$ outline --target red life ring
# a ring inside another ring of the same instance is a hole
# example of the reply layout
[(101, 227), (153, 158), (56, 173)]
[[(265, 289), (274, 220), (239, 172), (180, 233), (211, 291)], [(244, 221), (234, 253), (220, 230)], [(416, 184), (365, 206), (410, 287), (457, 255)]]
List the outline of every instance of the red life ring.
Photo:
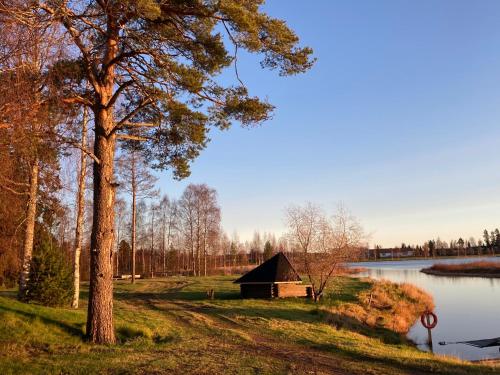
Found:
[(432, 329), (437, 326), (438, 319), (435, 313), (434, 313), (430, 311), (426, 311), (421, 315), (420, 319), (423, 326), (428, 329)]

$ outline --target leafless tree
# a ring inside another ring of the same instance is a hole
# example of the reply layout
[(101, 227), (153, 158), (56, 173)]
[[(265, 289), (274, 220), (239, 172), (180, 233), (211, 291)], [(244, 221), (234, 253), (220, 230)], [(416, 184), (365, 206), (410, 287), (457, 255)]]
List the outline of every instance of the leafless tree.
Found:
[(124, 189), (132, 195), (131, 210), (132, 217), (131, 224), (131, 242), (132, 252), (131, 267), (132, 275), (131, 282), (135, 283), (136, 261), (136, 232), (137, 228), (136, 221), (136, 209), (137, 199), (151, 197), (157, 194), (155, 188), (156, 178), (150, 173), (142, 156), (134, 148), (129, 152), (124, 154), (118, 161), (118, 168), (121, 181)]
[(334, 216), (329, 218), (319, 206), (309, 203), (303, 206), (291, 206), (286, 211), (286, 220), (289, 231), (289, 238), (293, 246), (297, 248), (299, 253), (298, 267), (300, 272), (305, 272), (312, 286), (314, 301), (320, 301), (328, 282), (345, 262), (356, 259), (359, 255), (363, 233), (361, 226), (357, 221), (344, 207), (340, 206)]
[(185, 246), (189, 249), (190, 255), (190, 264), (192, 268), (193, 275), (201, 276), (202, 261), (203, 259), (203, 274), (207, 276), (207, 257), (210, 239), (214, 240), (214, 233), (219, 233), (220, 221), (220, 209), (217, 202), (216, 191), (203, 184), (199, 185), (190, 184), (185, 190), (179, 201), (179, 215), (180, 223), (185, 240)]
[(116, 239), (116, 252), (115, 250), (116, 255), (115, 259), (116, 259), (115, 263), (116, 275), (120, 275), (120, 265), (119, 261), (120, 255), (119, 251), (120, 243), (122, 239), (123, 229), (125, 218), (127, 211), (126, 202), (122, 199), (117, 199), (115, 206), (115, 215)]
[[(80, 151), (80, 169), (78, 177), (77, 206), (77, 211), (75, 232), (73, 268), (74, 289), (71, 307), (78, 308), (79, 303), (80, 285), (80, 262), (83, 237), (84, 209), (85, 199), (87, 160), (87, 155), (82, 151)], [(87, 148), (88, 112), (87, 114), (88, 108), (84, 106), (83, 111), (82, 124), (81, 143), (82, 149)]]
[(177, 228), (177, 204), (175, 200), (169, 199), (167, 195), (164, 195), (161, 200), (159, 204), (160, 209), (162, 232), (161, 240), (162, 262), (162, 273), (165, 274), (167, 265), (166, 262), (167, 258), (166, 253), (170, 248), (173, 240), (174, 234)]

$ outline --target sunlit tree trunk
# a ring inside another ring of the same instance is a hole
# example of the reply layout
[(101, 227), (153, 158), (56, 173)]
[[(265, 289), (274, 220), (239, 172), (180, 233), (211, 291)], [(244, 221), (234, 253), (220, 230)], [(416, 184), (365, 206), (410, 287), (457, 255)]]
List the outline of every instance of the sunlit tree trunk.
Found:
[[(82, 237), (84, 214), (84, 201), (85, 189), (86, 167), (86, 156), (84, 152), (80, 150), (80, 169), (78, 185), (77, 200), (77, 213), (75, 233), (75, 245), (73, 267), (73, 279), (74, 289), (71, 307), (78, 308), (79, 303), (80, 285), (80, 259), (82, 244)], [(83, 113), (82, 130), (82, 138), (81, 143), (82, 149), (86, 149), (87, 129), (87, 107), (84, 107)]]
[(165, 276), (166, 268), (166, 252), (165, 235), (166, 227), (165, 229), (166, 219), (165, 208), (163, 211), (162, 230), (162, 272), (163, 276)]
[(142, 277), (145, 277), (146, 267), (145, 249), (143, 246), (146, 244), (143, 243), (143, 245), (141, 248), (141, 273)]
[[(114, 180), (114, 163), (116, 136), (112, 131), (114, 124), (112, 113), (109, 109), (98, 108), (95, 112), (95, 133), (94, 154), (100, 162), (94, 162), (93, 171), (94, 176), (93, 181), (94, 188), (93, 195), (94, 202), (93, 221), (90, 252), (91, 252), (89, 297), (87, 323), (87, 334), (90, 341), (96, 343), (104, 343), (108, 344), (116, 342), (113, 325), (113, 298), (112, 269), (112, 249), (114, 241), (114, 209), (116, 184)], [(106, 95), (108, 100), (112, 92), (112, 83), (107, 86), (107, 90), (102, 90)]]
[(152, 278), (154, 275), (154, 207), (152, 207), (151, 218), (151, 246), (150, 265), (150, 274)]
[(131, 238), (132, 255), (131, 256), (131, 269), (132, 275), (131, 282), (135, 284), (136, 264), (136, 206), (136, 192), (135, 175), (134, 170), (135, 166), (134, 164), (136, 159), (132, 159), (132, 185), (131, 183), (132, 189), (132, 209)]
[(19, 298), (24, 299), (26, 295), (26, 290), (32, 258), (36, 216), (38, 188), (39, 166), (39, 161), (36, 156), (32, 163), (30, 171), (30, 179), (29, 183), (30, 187), (29, 192), (29, 197), (27, 205), (25, 231), (22, 258), (22, 267), (19, 280)]

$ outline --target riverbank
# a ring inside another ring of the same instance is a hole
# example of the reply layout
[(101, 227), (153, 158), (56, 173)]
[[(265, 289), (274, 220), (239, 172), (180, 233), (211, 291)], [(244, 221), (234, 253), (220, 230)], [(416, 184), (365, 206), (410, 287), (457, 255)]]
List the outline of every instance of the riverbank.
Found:
[[(492, 366), (443, 357), (420, 351), (406, 339), (405, 334), (422, 309), (432, 302), (426, 294), (413, 286), (340, 276), (330, 287), (329, 292), (319, 305), (305, 299), (267, 300), (240, 300), (238, 286), (232, 283), (233, 277), (187, 278), (173, 277), (165, 279), (140, 280), (134, 285), (121, 281), (115, 283), (115, 323), (119, 344), (112, 346), (90, 345), (83, 340), (86, 310), (84, 297), (78, 310), (45, 307), (20, 303), (15, 298), (15, 291), (0, 291), (0, 374), (95, 374), (99, 373), (212, 374), (252, 374), (257, 373), (292, 374), (411, 374), (415, 373), (468, 374), (498, 374), (498, 370)], [(206, 289), (215, 289), (215, 300), (206, 299)], [(87, 297), (85, 286), (81, 296)]]
[(479, 261), (475, 262), (456, 264), (435, 264), (430, 267), (422, 269), (421, 272), (432, 275), (439, 276), (473, 277), (494, 278), (500, 278), (500, 262), (495, 262)]
[(455, 256), (446, 256), (424, 257), (415, 257), (411, 256), (405, 257), (392, 257), (373, 259), (372, 258), (368, 259), (364, 259), (351, 262), (350, 264), (365, 263), (377, 263), (392, 262), (417, 261), (421, 260), (428, 261), (447, 260), (464, 259), (472, 259), (477, 258), (481, 259), (486, 258), (484, 259), (491, 258), (500, 258), (500, 254), (484, 254), (480, 255), (474, 254), (476, 255), (471, 255), (463, 256), (465, 255)]

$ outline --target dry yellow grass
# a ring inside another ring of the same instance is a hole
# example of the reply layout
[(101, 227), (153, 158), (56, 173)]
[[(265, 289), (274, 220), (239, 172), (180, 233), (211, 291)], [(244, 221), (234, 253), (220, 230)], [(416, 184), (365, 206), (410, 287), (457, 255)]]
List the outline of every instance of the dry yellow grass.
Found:
[(416, 320), (424, 311), (433, 309), (434, 307), (432, 296), (416, 286), (407, 283), (399, 284), (392, 283), (388, 281), (372, 281), (371, 288), (359, 293), (357, 303), (347, 303), (337, 307), (332, 307), (328, 309), (329, 314), (327, 319), (333, 324), (342, 326), (347, 325), (351, 327), (356, 324), (360, 324), (372, 327), (384, 328), (397, 333), (402, 334), (407, 333)]
[(465, 263), (457, 264), (445, 264), (439, 263), (432, 266), (428, 268), (421, 270), (426, 273), (437, 274), (447, 274), (454, 275), (452, 274), (469, 275), (481, 275), (500, 276), (500, 262), (486, 261), (478, 261), (474, 262)]

